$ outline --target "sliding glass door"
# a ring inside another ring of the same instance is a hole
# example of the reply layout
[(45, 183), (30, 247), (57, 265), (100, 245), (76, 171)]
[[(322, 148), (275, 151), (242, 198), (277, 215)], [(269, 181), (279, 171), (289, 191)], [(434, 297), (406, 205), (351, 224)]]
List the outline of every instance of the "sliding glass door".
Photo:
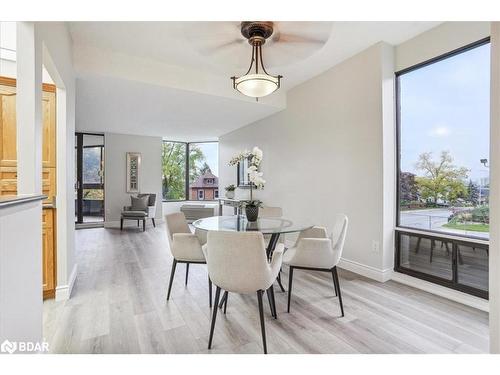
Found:
[(96, 223), (104, 221), (104, 136), (98, 134), (80, 133), (76, 133), (75, 138), (76, 151), (75, 154), (76, 159), (75, 178), (75, 219), (76, 223)]

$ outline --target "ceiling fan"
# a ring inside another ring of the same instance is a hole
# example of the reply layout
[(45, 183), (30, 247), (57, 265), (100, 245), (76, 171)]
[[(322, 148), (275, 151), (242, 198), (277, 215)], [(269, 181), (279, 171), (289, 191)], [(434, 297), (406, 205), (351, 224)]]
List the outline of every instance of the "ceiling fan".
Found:
[[(289, 34), (279, 31), (271, 21), (243, 21), (240, 26), (241, 35), (246, 39), (251, 46), (252, 50), (250, 65), (247, 71), (244, 75), (238, 77), (232, 76), (233, 88), (247, 96), (258, 98), (268, 95), (280, 88), (282, 75), (272, 75), (267, 72), (263, 60), (262, 47), (268, 39), (276, 44), (281, 43), (316, 43), (322, 45), (326, 41), (298, 34)], [(233, 40), (218, 47), (219, 48), (225, 48), (229, 47), (234, 43), (241, 43)]]
[[(188, 24), (184, 31), (188, 43), (203, 57), (205, 62), (211, 62), (213, 68), (221, 72), (225, 72), (229, 69), (250, 69), (243, 76), (237, 77), (233, 80), (233, 87), (246, 95), (258, 98), (269, 94), (279, 88), (281, 79), (266, 72), (279, 69), (286, 71), (299, 61), (309, 57), (322, 48), (330, 36), (333, 23), (329, 22), (259, 21), (245, 21), (243, 22), (199, 22)], [(259, 77), (247, 77), (251, 74), (263, 74)], [(250, 63), (247, 57), (251, 57)]]

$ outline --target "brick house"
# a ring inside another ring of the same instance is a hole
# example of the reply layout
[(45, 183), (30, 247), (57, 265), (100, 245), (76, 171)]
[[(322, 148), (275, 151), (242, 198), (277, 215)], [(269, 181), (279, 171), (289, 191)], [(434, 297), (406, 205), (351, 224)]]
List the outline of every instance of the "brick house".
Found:
[(219, 198), (218, 181), (218, 177), (213, 174), (209, 168), (206, 173), (198, 177), (194, 182), (190, 184), (190, 200), (211, 200)]

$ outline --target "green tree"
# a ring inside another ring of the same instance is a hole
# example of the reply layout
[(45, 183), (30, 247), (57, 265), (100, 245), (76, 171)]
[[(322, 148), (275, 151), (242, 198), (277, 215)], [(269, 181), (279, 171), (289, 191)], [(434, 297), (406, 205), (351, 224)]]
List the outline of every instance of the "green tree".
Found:
[[(162, 176), (163, 198), (170, 200), (185, 199), (185, 187), (186, 177), (185, 173), (186, 153), (186, 144), (174, 142), (163, 142), (162, 153)], [(190, 145), (189, 162), (189, 175), (190, 183), (200, 175), (200, 169), (199, 165), (205, 160), (205, 157), (200, 149), (194, 145)]]
[(190, 183), (194, 182), (202, 174), (202, 169), (203, 163), (206, 164), (205, 160), (205, 156), (199, 147), (194, 144), (190, 144), (189, 161), (189, 179)]
[(205, 161), (200, 169), (200, 175), (204, 175), (206, 172), (211, 171), (211, 169), (207, 163)]
[(475, 206), (479, 204), (479, 186), (476, 184), (471, 180), (469, 180), (469, 183), (467, 187), (467, 200)]
[(453, 203), (460, 198), (465, 198), (467, 195), (467, 188), (463, 180), (467, 178), (469, 170), (464, 167), (458, 167), (453, 164), (453, 159), (448, 151), (442, 151), (438, 161), (433, 161), (431, 152), (426, 152), (421, 154), (416, 164), (416, 168), (425, 174), (421, 177), (416, 177), (416, 180), (421, 198), (432, 201), (435, 205), (440, 200)]

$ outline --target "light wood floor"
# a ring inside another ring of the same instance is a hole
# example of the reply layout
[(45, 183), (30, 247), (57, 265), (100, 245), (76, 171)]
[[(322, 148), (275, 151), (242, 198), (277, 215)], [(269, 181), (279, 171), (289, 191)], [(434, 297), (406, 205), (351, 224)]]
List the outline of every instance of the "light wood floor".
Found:
[[(53, 353), (261, 353), (262, 349), (256, 297), (231, 294), (226, 315), (219, 314), (214, 339), (213, 350), (207, 351), (210, 315), (206, 267), (202, 265), (191, 265), (188, 286), (184, 286), (185, 265), (179, 264), (170, 302), (166, 302), (166, 289), (172, 260), (167, 244), (164, 224), (155, 229), (150, 227), (145, 232), (132, 228), (122, 231), (111, 229), (85, 229), (76, 232), (78, 275), (71, 299), (65, 302), (46, 301), (44, 305), (44, 335)], [(332, 282), (329, 274), (296, 270), (294, 277), (294, 291), (290, 315), (286, 313), (286, 294), (276, 291), (278, 320), (271, 319), (266, 299), (265, 310), (269, 353), (479, 353), (488, 351), (488, 314), (394, 282), (379, 283), (340, 269), (340, 278), (346, 317), (340, 318), (338, 299), (334, 297)], [(284, 269), (283, 278), (286, 286), (288, 270)]]

